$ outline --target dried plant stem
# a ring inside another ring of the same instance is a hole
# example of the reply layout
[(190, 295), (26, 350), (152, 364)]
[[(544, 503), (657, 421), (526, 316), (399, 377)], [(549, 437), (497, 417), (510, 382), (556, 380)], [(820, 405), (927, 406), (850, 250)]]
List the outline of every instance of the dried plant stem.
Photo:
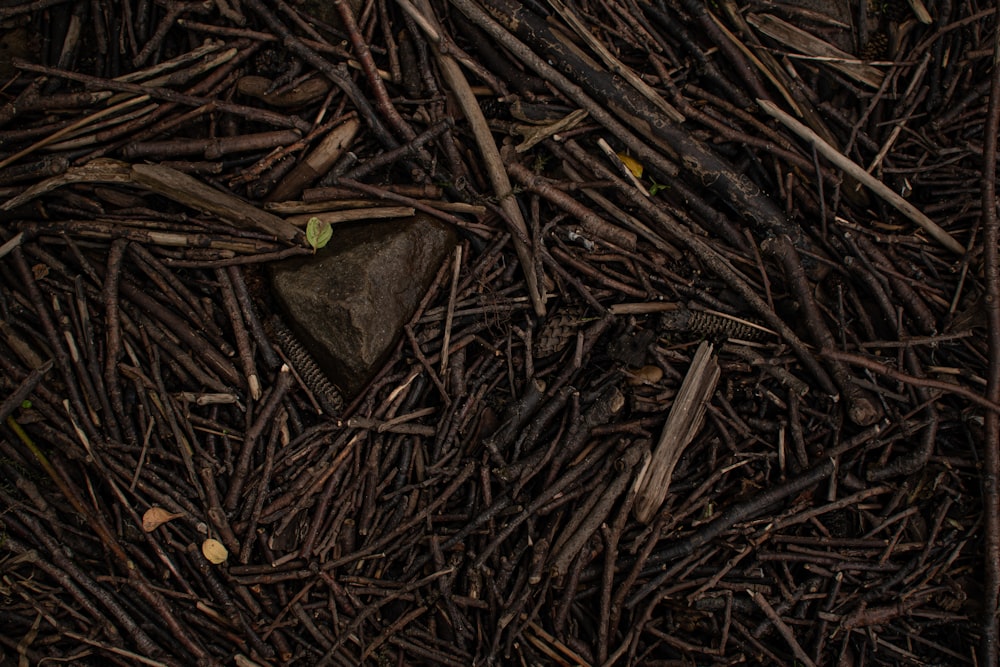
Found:
[(814, 132), (767, 100), (757, 99), (758, 105), (767, 113), (778, 120), (816, 148), (821, 154), (852, 177), (863, 184), (910, 219), (944, 247), (956, 254), (963, 255), (966, 251), (965, 247), (936, 223), (914, 206), (893, 191), (820, 137)]
[[(984, 278), (986, 285), (986, 317), (989, 342), (989, 378), (986, 390), (986, 399), (995, 405), (1000, 403), (1000, 250), (1000, 220), (997, 213), (996, 181), (997, 175), (997, 144), (1000, 139), (1000, 22), (995, 22), (993, 38), (993, 65), (989, 101), (984, 133), (982, 189)], [(1000, 412), (994, 409), (984, 415), (984, 461), (983, 496), (985, 535), (984, 560), (985, 565), (984, 602), (980, 656), (983, 665), (1000, 663), (1000, 572), (1000, 473)]]
[(536, 315), (543, 316), (546, 310), (543, 296), (539, 290), (538, 276), (534, 268), (535, 264), (530, 246), (530, 235), (519, 206), (513, 195), (512, 186), (499, 150), (478, 101), (460, 67), (453, 57), (440, 50), (440, 26), (435, 25), (436, 21), (429, 3), (424, 0), (416, 13), (424, 19), (423, 24), (434, 28), (434, 32), (429, 35), (432, 42), (436, 42), (438, 61), (445, 79), (450, 87), (470, 125), (500, 207), (510, 228), (512, 239), (526, 279), (530, 298)]

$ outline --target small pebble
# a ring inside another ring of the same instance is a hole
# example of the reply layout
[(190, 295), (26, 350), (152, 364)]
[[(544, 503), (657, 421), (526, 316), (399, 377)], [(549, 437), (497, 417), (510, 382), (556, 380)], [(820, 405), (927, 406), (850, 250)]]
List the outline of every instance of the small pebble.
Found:
[(631, 373), (628, 383), (634, 386), (649, 384), (654, 384), (660, 381), (663, 376), (663, 371), (660, 367), (653, 365), (646, 365)]

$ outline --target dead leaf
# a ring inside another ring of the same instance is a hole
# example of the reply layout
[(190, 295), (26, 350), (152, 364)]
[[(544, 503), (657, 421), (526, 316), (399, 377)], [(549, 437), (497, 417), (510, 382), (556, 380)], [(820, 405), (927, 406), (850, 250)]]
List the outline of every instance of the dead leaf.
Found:
[(224, 563), (228, 557), (228, 551), (222, 543), (212, 538), (207, 538), (202, 544), (202, 553), (209, 562), (216, 565)]
[(183, 516), (181, 513), (171, 513), (160, 507), (154, 506), (145, 512), (142, 518), (142, 527), (145, 532), (151, 532), (160, 526), (176, 518)]
[(616, 155), (636, 178), (641, 178), (644, 171), (643, 165), (636, 159), (624, 153), (620, 152)]

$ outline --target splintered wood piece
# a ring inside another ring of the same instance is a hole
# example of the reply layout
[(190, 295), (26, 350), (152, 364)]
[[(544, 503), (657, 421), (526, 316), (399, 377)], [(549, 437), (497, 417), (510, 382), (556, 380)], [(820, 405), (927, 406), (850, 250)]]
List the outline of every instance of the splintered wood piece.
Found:
[(128, 163), (106, 158), (97, 158), (83, 165), (70, 168), (65, 172), (43, 180), (28, 188), (23, 192), (0, 204), (0, 210), (10, 211), (40, 196), (67, 184), (78, 183), (127, 183), (132, 181)]
[(765, 34), (779, 42), (787, 45), (803, 54), (827, 60), (831, 66), (857, 81), (876, 89), (880, 87), (884, 76), (882, 72), (873, 66), (862, 63), (853, 55), (845, 52), (807, 32), (772, 15), (766, 14), (752, 14), (747, 16), (747, 22)]
[(211, 213), (241, 228), (255, 229), (274, 235), (280, 239), (289, 241), (295, 239), (300, 232), (295, 226), (276, 216), (260, 209), (233, 195), (217, 190), (185, 173), (161, 165), (145, 164), (134, 164), (132, 168), (132, 175), (135, 183), (180, 203), (202, 211)]
[(566, 132), (580, 124), (588, 115), (585, 110), (578, 109), (561, 118), (545, 124), (535, 125), (517, 124), (513, 130), (525, 139), (514, 148), (517, 153), (522, 153), (529, 150), (546, 139), (562, 132)]
[(187, 174), (162, 165), (142, 164), (130, 165), (124, 162), (107, 158), (98, 158), (78, 167), (72, 167), (65, 172), (42, 181), (0, 205), (0, 210), (11, 210), (61, 186), (76, 183), (133, 183), (195, 209), (213, 214), (241, 228), (252, 229), (272, 234), (282, 240), (292, 241), (300, 234), (299, 230), (292, 224), (273, 214), (260, 209), (230, 194), (217, 190)]
[(287, 175), (268, 197), (268, 201), (283, 201), (293, 199), (299, 196), (303, 190), (329, 171), (337, 160), (348, 150), (361, 128), (361, 122), (356, 118), (351, 118), (329, 132), (308, 156), (304, 159)]
[(674, 468), (684, 450), (701, 428), (706, 408), (714, 393), (720, 374), (720, 370), (711, 343), (706, 341), (701, 343), (673, 404), (657, 445), (645, 469), (640, 472), (633, 486), (638, 495), (633, 509), (636, 519), (647, 524), (657, 513), (667, 494)]

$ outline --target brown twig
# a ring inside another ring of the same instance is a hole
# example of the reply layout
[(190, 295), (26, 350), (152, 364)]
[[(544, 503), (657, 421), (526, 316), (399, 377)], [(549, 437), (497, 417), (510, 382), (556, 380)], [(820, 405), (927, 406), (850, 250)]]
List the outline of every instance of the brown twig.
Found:
[[(983, 256), (986, 291), (986, 314), (988, 337), (989, 378), (985, 398), (994, 405), (1000, 404), (1000, 252), (1000, 220), (997, 215), (996, 179), (997, 144), (1000, 134), (1000, 23), (994, 26), (993, 41), (993, 73), (983, 139), (984, 143), (982, 180)], [(984, 556), (985, 570), (982, 633), (980, 644), (980, 659), (985, 664), (996, 663), (1000, 654), (1000, 619), (997, 614), (1000, 609), (1000, 487), (1000, 448), (994, 445), (1000, 440), (1000, 413), (991, 408), (984, 416), (984, 454), (983, 495), (985, 538)]]

